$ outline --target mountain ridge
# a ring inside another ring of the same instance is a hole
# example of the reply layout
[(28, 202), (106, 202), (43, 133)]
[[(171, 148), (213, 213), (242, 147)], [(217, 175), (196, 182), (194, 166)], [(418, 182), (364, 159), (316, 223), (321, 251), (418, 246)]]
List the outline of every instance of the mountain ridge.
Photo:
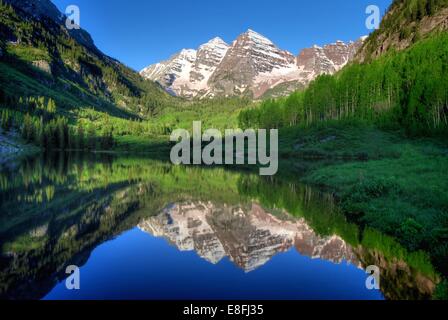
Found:
[[(241, 34), (229, 45), (218, 37), (211, 40), (197, 49), (184, 49), (164, 61), (149, 66), (141, 70), (140, 74), (144, 77), (159, 83), (173, 94), (187, 98), (201, 98), (221, 96), (251, 96), (255, 98), (259, 98), (269, 91), (282, 87), (278, 94), (283, 95), (307, 85), (319, 75), (326, 73), (331, 74), (335, 73), (352, 60), (358, 50), (367, 37), (362, 37), (355, 42), (351, 41), (347, 43), (340, 41), (320, 47), (316, 46), (304, 49), (296, 56), (288, 51), (280, 49), (271, 40), (251, 29)], [(209, 56), (198, 56), (204, 46), (210, 46), (212, 56), (216, 54), (210, 68), (203, 72), (199, 69), (193, 71), (195, 64), (207, 64)]]
[(50, 0), (4, 0), (2, 4), (2, 15), (0, 15), (0, 68), (1, 96), (15, 100), (32, 96), (46, 96), (55, 100), (61, 112), (74, 116), (73, 111), (88, 106), (111, 115), (123, 118), (145, 118), (155, 114), (168, 104), (173, 105), (177, 103), (160, 85), (146, 80), (136, 72), (117, 60), (108, 56), (98, 49), (89, 33), (82, 29), (67, 30), (64, 16)]

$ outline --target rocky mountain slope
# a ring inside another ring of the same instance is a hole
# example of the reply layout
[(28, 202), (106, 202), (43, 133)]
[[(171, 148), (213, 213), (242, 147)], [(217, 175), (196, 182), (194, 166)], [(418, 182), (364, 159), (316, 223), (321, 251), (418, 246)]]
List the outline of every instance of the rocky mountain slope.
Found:
[(260, 98), (267, 92), (280, 87), (278, 94), (285, 94), (301, 86), (305, 86), (319, 75), (335, 73), (352, 60), (357, 51), (362, 45), (365, 38), (347, 44), (341, 41), (322, 47), (314, 46), (313, 48), (305, 49), (296, 57), (291, 53), (277, 47), (271, 40), (252, 30), (242, 33), (230, 46), (219, 38), (215, 38), (197, 50), (185, 49), (168, 60), (145, 68), (140, 72), (144, 77), (158, 82), (168, 90), (176, 94), (187, 98), (244, 95)]
[(399, 0), (395, 0), (390, 7), (383, 19), (380, 28), (371, 34), (362, 47), (356, 56), (356, 60), (361, 62), (370, 61), (378, 57), (392, 49), (399, 50), (403, 50), (422, 39), (427, 37), (436, 32), (444, 32), (448, 31), (448, 0), (421, 0), (417, 1)]
[(225, 56), (230, 46), (221, 39), (217, 37), (205, 44), (200, 46), (198, 50), (188, 49), (183, 50), (166, 61), (152, 65), (142, 70), (141, 73), (146, 78), (157, 81), (165, 87), (169, 89), (173, 89), (173, 93), (186, 97), (193, 97), (202, 92), (207, 91), (209, 78), (216, 70)]

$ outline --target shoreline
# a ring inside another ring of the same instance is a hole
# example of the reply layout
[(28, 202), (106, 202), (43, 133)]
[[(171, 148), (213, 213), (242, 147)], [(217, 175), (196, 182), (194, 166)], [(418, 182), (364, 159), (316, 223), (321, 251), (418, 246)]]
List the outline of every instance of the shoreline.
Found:
[(17, 132), (14, 131), (5, 133), (1, 128), (0, 131), (0, 167), (15, 165), (10, 162), (16, 162), (22, 159), (22, 158), (40, 153), (42, 151), (39, 147), (29, 144), (24, 143)]

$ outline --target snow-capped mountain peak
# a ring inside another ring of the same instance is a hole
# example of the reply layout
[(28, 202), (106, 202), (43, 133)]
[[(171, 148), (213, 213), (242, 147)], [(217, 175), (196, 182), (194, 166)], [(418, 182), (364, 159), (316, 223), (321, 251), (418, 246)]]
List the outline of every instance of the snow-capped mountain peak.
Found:
[(273, 45), (273, 43), (271, 40), (251, 29), (249, 29), (242, 35), (245, 35), (252, 41), (256, 43), (262, 44)]
[(191, 49), (184, 49), (166, 61), (152, 65), (142, 70), (141, 73), (144, 77), (158, 82), (174, 93), (178, 95), (190, 98), (204, 94), (209, 90), (208, 81), (210, 77), (214, 72), (225, 56), (230, 46), (219, 37), (215, 37), (206, 43), (200, 46), (197, 50)]
[(193, 49), (183, 49), (182, 51), (181, 49), (180, 55), (179, 53), (180, 57), (181, 57), (190, 61), (194, 61), (196, 58), (197, 51)]
[(228, 96), (237, 95), (249, 95), (257, 99), (276, 86), (286, 83), (291, 84), (282, 93), (286, 94), (295, 89), (305, 86), (319, 75), (324, 73), (332, 74), (338, 71), (352, 59), (365, 39), (361, 39), (347, 44), (340, 40), (332, 44), (321, 47), (316, 45), (311, 48), (302, 50), (297, 57), (285, 50), (278, 48), (271, 40), (251, 29), (250, 28), (229, 45), (219, 37), (215, 37), (196, 49), (184, 49), (166, 61), (149, 66), (141, 71), (143, 77), (158, 82), (163, 86), (177, 95), (189, 98), (198, 97)]
[(228, 45), (223, 39), (219, 37), (216, 37), (210, 40), (205, 44), (203, 45), (209, 45), (213, 46), (213, 45), (217, 46), (221, 46), (223, 45), (228, 46)]

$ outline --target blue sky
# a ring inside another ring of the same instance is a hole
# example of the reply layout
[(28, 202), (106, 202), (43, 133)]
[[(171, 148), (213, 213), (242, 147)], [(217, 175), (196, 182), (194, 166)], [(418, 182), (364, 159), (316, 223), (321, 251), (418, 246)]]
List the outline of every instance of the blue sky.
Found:
[(339, 40), (354, 40), (371, 32), (365, 28), (366, 15), (365, 10), (368, 5), (376, 4), (383, 14), (393, 0), (227, 0), (99, 0), (52, 0), (62, 12), (69, 5), (78, 5), (81, 12), (81, 26), (91, 34), (97, 46), (105, 53), (123, 62), (134, 69), (139, 70), (148, 65), (166, 59), (183, 48), (196, 48), (215, 36), (219, 36), (229, 43), (249, 28), (266, 36), (281, 48), (296, 54), (303, 48), (309, 47), (315, 44), (322, 45)]

